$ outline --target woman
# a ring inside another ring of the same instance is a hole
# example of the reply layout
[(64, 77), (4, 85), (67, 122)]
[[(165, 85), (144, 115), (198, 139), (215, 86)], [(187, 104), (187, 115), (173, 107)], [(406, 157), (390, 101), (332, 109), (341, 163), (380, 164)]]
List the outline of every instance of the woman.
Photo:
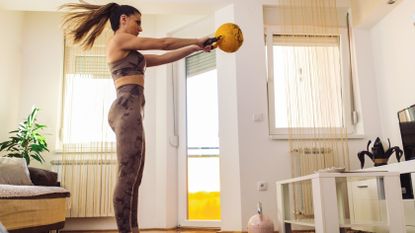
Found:
[[(113, 3), (102, 5), (93, 5), (85, 3), (65, 4), (61, 8), (71, 11), (65, 17), (64, 26), (68, 27), (69, 34), (73, 36), (74, 43), (80, 44), (86, 49), (91, 48), (109, 19), (114, 35), (107, 45), (107, 61), (116, 87), (117, 97), (111, 107), (109, 114), (109, 124), (116, 134), (117, 150), (117, 155), (119, 170), (113, 201), (116, 220), (119, 232), (125, 233), (130, 232), (138, 232), (137, 213), (138, 188), (141, 182), (143, 172), (145, 145), (142, 115), (144, 104), (144, 72), (146, 67), (156, 66), (176, 61), (194, 52), (201, 50), (210, 51), (211, 46), (203, 47), (204, 42), (209, 38), (191, 39), (167, 38), (145, 38), (137, 37), (142, 30), (141, 23), (141, 14), (135, 7)], [(136, 50), (175, 50), (161, 55), (144, 55)]]

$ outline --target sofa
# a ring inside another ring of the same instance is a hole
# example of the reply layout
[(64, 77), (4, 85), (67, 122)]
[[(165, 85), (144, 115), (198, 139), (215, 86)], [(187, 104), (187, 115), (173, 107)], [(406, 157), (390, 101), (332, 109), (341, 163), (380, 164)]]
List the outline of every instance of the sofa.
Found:
[(0, 157), (0, 222), (6, 229), (10, 233), (46, 233), (53, 229), (57, 232), (64, 227), (66, 214), (68, 207), (70, 192), (60, 186), (55, 172), (37, 168), (27, 167), (25, 160), (18, 158), (10, 158)]

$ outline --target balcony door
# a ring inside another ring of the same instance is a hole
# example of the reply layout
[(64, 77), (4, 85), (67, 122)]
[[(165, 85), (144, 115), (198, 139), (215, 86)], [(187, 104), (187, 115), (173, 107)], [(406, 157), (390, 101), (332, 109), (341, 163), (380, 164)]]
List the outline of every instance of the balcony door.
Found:
[(201, 227), (219, 227), (220, 221), (220, 188), (219, 157), (220, 151), (218, 133), (218, 106), (217, 83), (217, 76), (215, 60), (215, 52), (209, 53), (199, 53), (188, 57), (181, 62), (177, 64), (177, 70), (179, 97), (178, 99), (179, 103), (179, 158), (178, 162), (179, 170), (179, 224), (182, 226)]

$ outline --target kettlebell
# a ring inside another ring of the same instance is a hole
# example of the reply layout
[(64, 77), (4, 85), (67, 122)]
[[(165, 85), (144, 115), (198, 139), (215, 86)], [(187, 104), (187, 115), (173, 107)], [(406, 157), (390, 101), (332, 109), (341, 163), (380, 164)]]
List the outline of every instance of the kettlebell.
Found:
[(263, 214), (262, 211), (262, 206), (261, 202), (259, 202), (257, 208), (257, 214), (253, 216), (249, 219), (248, 226), (248, 233), (274, 233), (274, 225), (271, 219)]
[(204, 46), (212, 45), (214, 48), (219, 47), (222, 51), (230, 53), (236, 52), (241, 46), (243, 43), (243, 34), (239, 26), (233, 23), (225, 23), (220, 26), (216, 31), (214, 37), (210, 38), (204, 42)]

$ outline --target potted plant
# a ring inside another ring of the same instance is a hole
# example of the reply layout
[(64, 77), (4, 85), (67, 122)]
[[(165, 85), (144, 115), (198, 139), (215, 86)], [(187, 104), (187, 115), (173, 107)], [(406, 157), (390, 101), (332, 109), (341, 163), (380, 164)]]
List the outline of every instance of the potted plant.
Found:
[(8, 133), (13, 134), (8, 140), (0, 143), (0, 151), (6, 151), (9, 153), (3, 156), (12, 157), (25, 158), (27, 164), (30, 164), (31, 159), (34, 159), (42, 163), (45, 161), (41, 154), (43, 151), (48, 151), (46, 139), (40, 132), (47, 126), (37, 123), (37, 115), (39, 108), (33, 106), (32, 111), (29, 115), (26, 120), (20, 123), (18, 129)]

